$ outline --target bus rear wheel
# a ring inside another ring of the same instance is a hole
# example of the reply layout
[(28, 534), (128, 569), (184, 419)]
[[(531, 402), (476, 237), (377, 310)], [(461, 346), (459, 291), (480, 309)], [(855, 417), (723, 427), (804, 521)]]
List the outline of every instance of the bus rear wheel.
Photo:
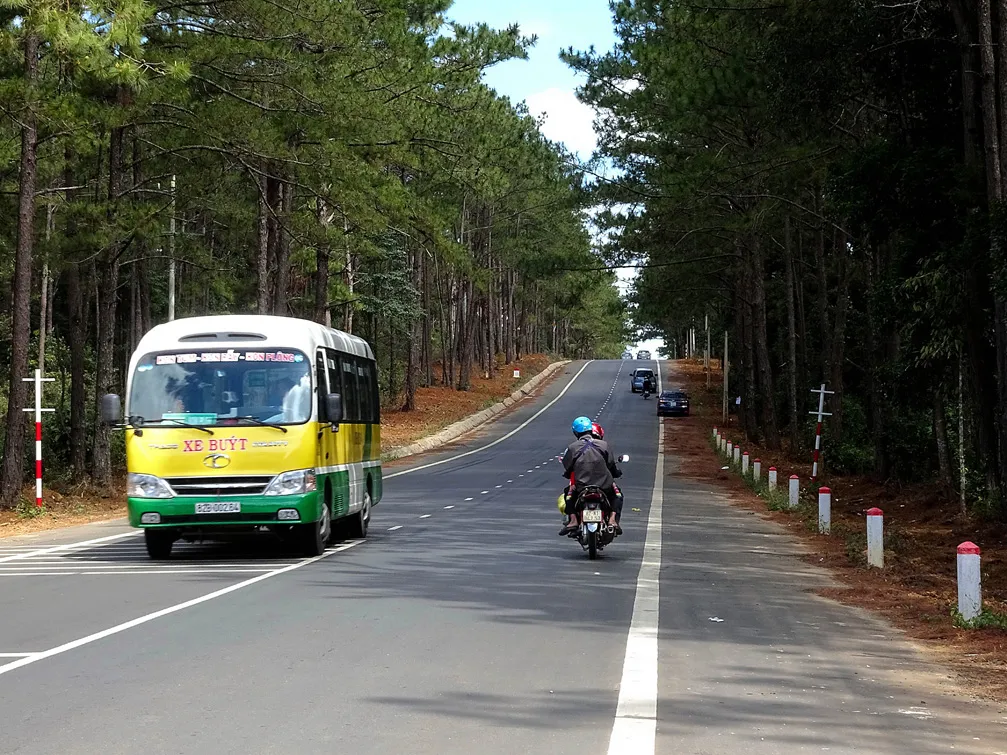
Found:
[(146, 529), (144, 533), (146, 549), (150, 558), (157, 560), (164, 560), (170, 557), (176, 536), (173, 532), (164, 530)]

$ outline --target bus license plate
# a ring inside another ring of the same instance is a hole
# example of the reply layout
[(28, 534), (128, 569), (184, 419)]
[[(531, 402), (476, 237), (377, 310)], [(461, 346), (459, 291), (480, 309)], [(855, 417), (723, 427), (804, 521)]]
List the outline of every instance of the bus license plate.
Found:
[(591, 510), (583, 510), (582, 515), (583, 521), (587, 523), (598, 523), (602, 521), (603, 517), (603, 512), (599, 509), (595, 509)]
[(204, 503), (195, 503), (195, 514), (213, 514), (240, 513), (241, 509), (241, 502), (208, 502)]

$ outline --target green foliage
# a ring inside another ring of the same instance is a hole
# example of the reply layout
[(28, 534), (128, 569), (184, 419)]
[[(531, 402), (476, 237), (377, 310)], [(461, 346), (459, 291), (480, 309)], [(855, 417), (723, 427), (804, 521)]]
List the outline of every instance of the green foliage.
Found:
[[(37, 227), (32, 280), (39, 281), (43, 262), (57, 281), (47, 364), (60, 405), (45, 439), (49, 476), (68, 474), (72, 447), (94, 437), (96, 374), (100, 366), (121, 392), (129, 354), (141, 332), (167, 317), (169, 256), (176, 261), (176, 316), (257, 311), (324, 319), (370, 339), (378, 357), (385, 404), (394, 405), (429, 376), (466, 388), (466, 373), (537, 350), (575, 357), (617, 356), (627, 335), (626, 314), (612, 275), (602, 272), (586, 226), (584, 180), (570, 155), (544, 138), (531, 114), (485, 86), (481, 74), (492, 64), (525, 56), (531, 43), (513, 27), (463, 26), (447, 21), (448, 0), (368, 0), (356, 3), (305, 1), (292, 6), (257, 0), (220, 4), (117, 0), (97, 6), (0, 0), (0, 110), (15, 115), (33, 107), (39, 124)], [(15, 117), (0, 123), (0, 281), (12, 278), (21, 135)], [(115, 345), (99, 366), (97, 310), (111, 301)], [(21, 43), (29, 33), (41, 41), (37, 77), (28, 80)], [(71, 387), (86, 392), (76, 439), (69, 420)], [(9, 353), (13, 335), (5, 312), (0, 317), (0, 358)], [(68, 295), (72, 278), (82, 287), (81, 313), (71, 311)], [(79, 360), (71, 364), (68, 345), (76, 338), (84, 344)], [(111, 456), (121, 461), (121, 437), (113, 435)], [(34, 291), (32, 322), (38, 322), (38, 290)]]

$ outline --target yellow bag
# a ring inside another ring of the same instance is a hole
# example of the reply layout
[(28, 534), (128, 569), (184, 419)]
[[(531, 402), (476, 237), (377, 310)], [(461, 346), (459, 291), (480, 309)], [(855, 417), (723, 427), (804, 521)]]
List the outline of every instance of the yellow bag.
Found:
[(561, 514), (566, 514), (565, 507), (565, 494), (561, 493), (557, 500), (557, 506)]

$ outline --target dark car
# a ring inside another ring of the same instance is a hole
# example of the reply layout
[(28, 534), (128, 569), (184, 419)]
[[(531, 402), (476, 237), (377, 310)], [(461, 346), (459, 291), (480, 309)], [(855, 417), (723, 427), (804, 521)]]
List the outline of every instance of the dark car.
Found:
[(672, 416), (676, 415), (689, 416), (689, 399), (687, 393), (682, 390), (666, 390), (661, 392), (658, 400), (657, 411), (657, 416)]
[(631, 378), (631, 392), (635, 393), (643, 391), (645, 378), (651, 378), (652, 384), (656, 385), (656, 379), (653, 370), (644, 368), (640, 368), (633, 371)]

